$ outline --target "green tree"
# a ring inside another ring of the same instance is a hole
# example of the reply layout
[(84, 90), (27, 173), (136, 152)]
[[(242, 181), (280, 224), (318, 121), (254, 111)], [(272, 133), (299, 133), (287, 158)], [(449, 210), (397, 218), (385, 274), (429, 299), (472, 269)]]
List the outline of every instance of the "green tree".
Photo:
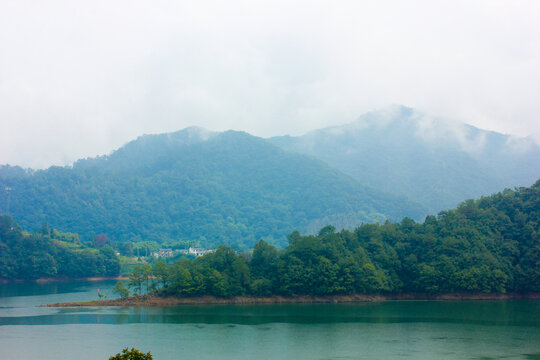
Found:
[(149, 283), (153, 276), (152, 271), (152, 266), (149, 264), (144, 264), (143, 267), (143, 271), (142, 275), (144, 280), (146, 283), (146, 292), (148, 293), (150, 288), (150, 284)]
[(168, 285), (169, 275), (169, 270), (170, 266), (166, 263), (162, 261), (160, 261), (155, 264), (154, 265), (152, 271), (154, 275), (157, 279), (159, 279), (161, 287), (165, 289)]
[(261, 239), (254, 245), (253, 252), (249, 265), (251, 273), (254, 278), (269, 278), (269, 276), (277, 272), (278, 260), (278, 252), (276, 248), (268, 243)]
[(112, 292), (118, 295), (122, 298), (126, 298), (129, 297), (129, 291), (121, 280), (119, 280), (115, 285)]
[(127, 347), (121, 351), (123, 352), (110, 357), (109, 360), (152, 360), (153, 358), (150, 352), (146, 353), (141, 352), (133, 347), (130, 351)]
[(130, 273), (128, 286), (137, 290), (136, 294), (141, 296), (142, 292), (142, 285), (145, 279), (145, 270), (143, 266), (137, 264), (131, 273), (131, 274)]

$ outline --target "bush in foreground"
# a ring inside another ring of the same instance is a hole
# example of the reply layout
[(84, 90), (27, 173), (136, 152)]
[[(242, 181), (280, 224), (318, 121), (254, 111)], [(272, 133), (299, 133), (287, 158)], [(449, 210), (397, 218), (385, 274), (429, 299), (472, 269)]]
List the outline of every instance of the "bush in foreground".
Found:
[(121, 353), (116, 354), (116, 355), (109, 358), (109, 360), (152, 360), (153, 358), (150, 352), (146, 353), (143, 353), (133, 347), (130, 351), (128, 348), (124, 348)]

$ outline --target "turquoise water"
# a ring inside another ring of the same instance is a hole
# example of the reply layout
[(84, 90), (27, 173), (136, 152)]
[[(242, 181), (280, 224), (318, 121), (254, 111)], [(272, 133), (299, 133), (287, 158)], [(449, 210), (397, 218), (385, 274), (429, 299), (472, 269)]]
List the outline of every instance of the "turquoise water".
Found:
[(214, 305), (167, 307), (129, 308), (98, 307), (90, 308), (40, 308), (36, 305), (58, 302), (91, 300), (97, 298), (97, 288), (110, 295), (113, 282), (69, 282), (45, 284), (25, 283), (0, 285), (0, 359), (106, 359), (127, 346), (153, 352), (155, 360), (170, 359), (392, 359), (396, 358), (419, 359), (540, 359), (540, 301), (525, 300), (476, 302), (401, 301), (377, 303), (345, 304), (233, 305)]

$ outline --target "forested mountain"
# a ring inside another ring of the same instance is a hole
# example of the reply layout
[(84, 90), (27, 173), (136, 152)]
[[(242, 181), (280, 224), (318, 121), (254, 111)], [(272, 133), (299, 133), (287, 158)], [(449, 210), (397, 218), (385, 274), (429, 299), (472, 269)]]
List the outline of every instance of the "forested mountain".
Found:
[[(114, 241), (154, 240), (158, 242), (176, 240), (200, 240), (201, 245), (228, 244), (241, 248), (251, 247), (261, 237), (277, 244), (283, 244), (287, 234), (294, 230), (310, 232), (329, 223), (351, 228), (364, 222), (396, 220), (406, 215), (420, 220), (425, 211), (421, 206), (405, 199), (367, 188), (352, 178), (316, 159), (285, 151), (260, 138), (241, 132), (229, 131), (221, 133), (209, 132), (199, 128), (189, 128), (175, 133), (142, 136), (107, 156), (77, 161), (72, 167), (52, 167), (46, 170), (29, 171), (7, 166), (0, 168), (0, 188), (11, 187), (9, 211), (24, 229), (35, 229), (46, 223), (57, 229), (77, 232), (85, 238), (91, 238), (93, 234), (105, 233)], [(2, 205), (7, 204), (7, 194), (2, 192)]]
[(467, 200), (455, 209), (442, 212), (436, 216), (428, 216), (422, 224), (407, 218), (397, 223), (365, 224), (352, 231), (344, 230), (336, 232), (334, 226), (326, 226), (316, 235), (303, 236), (295, 231), (288, 236), (289, 245), (280, 251), (262, 240), (257, 243), (249, 256), (237, 254), (223, 245), (215, 252), (191, 261), (184, 259), (169, 265), (159, 262), (154, 268), (154, 273), (161, 282), (160, 294), (183, 296), (209, 295), (222, 296), (261, 295), (320, 295), (380, 293), (384, 294), (407, 293), (524, 293), (540, 291), (540, 179), (532, 187), (510, 190), (477, 200)]
[(382, 191), (402, 195), (421, 203), (433, 213), (454, 207), (463, 200), (491, 194), (507, 187), (530, 186), (540, 175), (540, 147), (530, 139), (513, 137), (479, 129), (465, 124), (434, 118), (404, 106), (395, 106), (390, 108), (365, 114), (352, 124), (316, 130), (299, 137), (286, 136), (269, 139), (275, 144), (289, 151), (313, 156), (340, 170), (367, 185)]

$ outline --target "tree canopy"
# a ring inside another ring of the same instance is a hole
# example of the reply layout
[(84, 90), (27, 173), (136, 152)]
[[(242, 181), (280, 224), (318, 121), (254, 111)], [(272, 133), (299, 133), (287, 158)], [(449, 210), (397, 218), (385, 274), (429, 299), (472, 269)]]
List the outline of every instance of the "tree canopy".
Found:
[(123, 348), (122, 352), (110, 357), (109, 360), (150, 360), (154, 359), (150, 352), (146, 353), (144, 353), (134, 348), (128, 349), (130, 348)]

